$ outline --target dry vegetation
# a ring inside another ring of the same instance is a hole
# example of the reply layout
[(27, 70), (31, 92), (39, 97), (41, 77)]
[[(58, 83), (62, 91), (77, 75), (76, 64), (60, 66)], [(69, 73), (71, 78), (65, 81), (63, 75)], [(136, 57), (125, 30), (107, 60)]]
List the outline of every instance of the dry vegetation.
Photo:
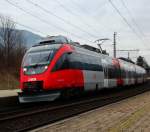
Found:
[(10, 18), (2, 16), (0, 16), (0, 89), (14, 89), (19, 87), (19, 71), (21, 63), (21, 61), (26, 49), (24, 45), (25, 41), (23, 36), (22, 35), (21, 31), (15, 29), (15, 24)]
[(17, 78), (13, 75), (12, 74), (8, 74), (7, 72), (3, 73), (0, 73), (0, 90), (13, 89), (19, 88), (19, 82), (18, 78)]

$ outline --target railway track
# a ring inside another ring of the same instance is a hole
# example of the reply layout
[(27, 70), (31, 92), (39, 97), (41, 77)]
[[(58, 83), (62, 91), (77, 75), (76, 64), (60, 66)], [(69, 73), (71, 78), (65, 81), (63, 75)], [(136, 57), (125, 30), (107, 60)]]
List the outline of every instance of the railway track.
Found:
[(11, 111), (4, 113), (3, 112), (0, 116), (0, 127), (1, 131), (11, 131), (9, 132), (17, 131), (21, 131), (30, 130), (41, 126), (46, 124), (55, 122), (59, 120), (67, 118), (81, 113), (112, 103), (125, 99), (150, 90), (150, 81), (146, 84), (142, 85), (134, 87), (134, 86), (128, 88), (126, 87), (123, 89), (110, 90), (100, 91), (97, 95), (93, 93), (93, 95), (87, 95), (78, 99), (72, 99), (69, 101), (62, 101), (64, 102), (58, 101), (54, 102), (40, 106), (40, 104), (37, 104), (37, 107), (34, 103), (34, 107), (26, 108), (22, 110)]

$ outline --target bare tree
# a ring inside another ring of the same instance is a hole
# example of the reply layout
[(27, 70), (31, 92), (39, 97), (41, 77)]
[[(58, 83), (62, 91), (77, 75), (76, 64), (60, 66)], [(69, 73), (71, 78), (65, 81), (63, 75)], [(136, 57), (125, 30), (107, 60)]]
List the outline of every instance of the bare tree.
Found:
[(3, 63), (0, 64), (4, 66), (5, 67), (10, 68), (19, 67), (21, 62), (22, 57), (25, 51), (25, 47), (24, 45), (25, 41), (21, 31), (16, 29), (15, 26), (16, 28), (15, 22), (12, 21), (11, 18), (4, 16), (0, 15), (0, 43), (1, 49), (0, 51), (2, 55), (1, 58), (0, 58)]
[(1, 26), (0, 32), (0, 36), (2, 44), (4, 48), (3, 53), (4, 51), (3, 55), (4, 54), (5, 61), (7, 60), (8, 63), (7, 64), (9, 65), (10, 56), (10, 52), (13, 47), (15, 46), (13, 40), (14, 33), (15, 23), (10, 20), (10, 18), (2, 16), (0, 16), (0, 28)]

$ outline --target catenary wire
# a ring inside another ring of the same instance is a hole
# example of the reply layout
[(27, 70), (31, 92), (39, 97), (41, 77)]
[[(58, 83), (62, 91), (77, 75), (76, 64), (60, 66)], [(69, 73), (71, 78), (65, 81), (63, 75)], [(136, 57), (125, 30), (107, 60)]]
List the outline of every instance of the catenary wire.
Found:
[[(93, 30), (95, 32), (96, 32), (98, 31), (94, 29), (96, 28), (92, 28), (94, 27), (89, 24), (84, 20), (83, 19), (81, 16), (75, 13), (71, 10), (62, 4), (59, 0), (55, 0), (54, 2), (55, 2), (61, 7), (68, 13), (72, 15), (72, 16), (76, 16), (76, 17), (81, 19), (79, 20), (89, 28)], [(98, 36), (97, 35), (97, 37), (98, 37)]]
[[(4, 0), (13, 6), (19, 9), (29, 15), (37, 19), (46, 24), (50, 27), (49, 24), (49, 22), (48, 22), (43, 19), (42, 19), (39, 17), (33, 14), (28, 11), (27, 11), (19, 6), (13, 3), (8, 0)], [(52, 23), (50, 24), (53, 25), (56, 29), (69, 33), (77, 38), (79, 38), (83, 40), (87, 41), (91, 43), (94, 43), (92, 41), (85, 39), (82, 37), (73, 33), (69, 32), (62, 28), (57, 26)]]
[[(87, 8), (84, 7), (86, 6), (81, 6), (76, 2), (73, 0), (71, 0), (71, 2), (74, 6), (75, 7), (76, 7), (84, 12), (88, 12)], [(97, 23), (98, 26), (100, 22), (101, 21), (97, 21), (99, 20), (93, 16), (89, 16)], [(104, 26), (104, 24), (102, 24), (105, 30), (106, 29), (110, 31), (112, 31), (112, 29), (111, 29), (108, 27)], [(114, 32), (115, 31), (113, 31), (113, 32)]]
[[(127, 12), (129, 15), (132, 21), (138, 30), (138, 31), (141, 35), (141, 36), (145, 37), (145, 35), (142, 30), (133, 17), (132, 14), (126, 5), (124, 1), (125, 0), (121, 0), (121, 2), (124, 7), (127, 11)], [(149, 42), (148, 41), (148, 43), (149, 43)]]
[(80, 27), (74, 24), (67, 20), (66, 20), (59, 16), (47, 9), (43, 7), (38, 4), (33, 2), (34, 1), (28, 0), (26, 0), (27, 2), (39, 8), (45, 12), (53, 16), (67, 24), (75, 28), (76, 29), (77, 29), (87, 34), (95, 39), (96, 38), (98, 37), (86, 31)]
[(122, 14), (119, 10), (111, 0), (108, 0), (109, 2), (112, 6), (122, 19), (128, 26), (133, 32), (142, 43), (146, 46), (148, 46), (144, 43), (146, 42), (143, 42), (142, 37), (141, 39), (141, 35), (140, 37), (139, 35), (135, 30), (130, 24), (127, 20)]

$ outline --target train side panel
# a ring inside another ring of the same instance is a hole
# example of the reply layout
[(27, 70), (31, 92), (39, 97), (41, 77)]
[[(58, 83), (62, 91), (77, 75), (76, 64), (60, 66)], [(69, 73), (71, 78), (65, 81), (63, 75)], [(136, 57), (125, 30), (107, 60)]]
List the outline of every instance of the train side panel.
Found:
[(68, 69), (64, 70), (66, 69), (62, 70), (59, 70), (52, 73), (51, 72), (50, 80), (53, 80), (51, 81), (51, 85), (50, 87), (54, 89), (61, 89), (76, 88), (83, 88), (84, 86), (84, 81), (83, 72), (80, 70)]
[(102, 80), (104, 80), (104, 76), (103, 72), (97, 71), (93, 71), (83, 70), (84, 80), (84, 90), (86, 91), (97, 90), (103, 88), (104, 84), (103, 86), (104, 81)]

